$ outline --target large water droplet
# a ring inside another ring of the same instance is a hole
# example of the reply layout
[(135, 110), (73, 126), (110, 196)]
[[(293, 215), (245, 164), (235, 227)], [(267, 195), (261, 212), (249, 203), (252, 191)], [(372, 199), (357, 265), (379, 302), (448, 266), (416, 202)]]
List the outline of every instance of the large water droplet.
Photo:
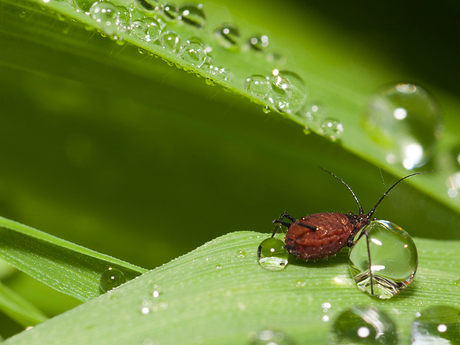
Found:
[(261, 242), (258, 249), (258, 260), (260, 265), (264, 268), (271, 271), (278, 271), (283, 270), (287, 266), (288, 262), (288, 257), (289, 255), (287, 251), (284, 247), (285, 243), (279, 239), (270, 237)]
[(206, 23), (206, 15), (203, 8), (203, 4), (185, 4), (179, 7), (179, 15), (178, 19), (180, 19), (184, 22), (188, 24), (192, 25), (198, 28), (204, 27)]
[(384, 87), (372, 96), (369, 100), (367, 114), (365, 121), (366, 130), (373, 140), (380, 145), (387, 161), (392, 164), (400, 163), (407, 169), (412, 169), (421, 166), (427, 162), (435, 152), (437, 140), (441, 133), (443, 123), (440, 109), (434, 98), (424, 89), (419, 86), (409, 84), (398, 84)]
[(215, 28), (214, 32), (218, 40), (219, 44), (228, 49), (233, 47), (239, 44), (240, 38), (240, 31), (237, 26), (232, 23), (224, 23)]
[(326, 118), (322, 121), (320, 129), (320, 133), (328, 138), (333, 141), (335, 141), (341, 138), (343, 131), (343, 126), (341, 122), (333, 118)]
[(160, 41), (163, 47), (164, 48), (168, 51), (173, 52), (179, 47), (180, 37), (176, 32), (172, 31), (167, 31), (163, 33), (162, 33), (160, 37)]
[(95, 2), (89, 10), (90, 17), (96, 21), (103, 32), (108, 35), (113, 35), (117, 30), (117, 26), (119, 23), (119, 12), (118, 7), (107, 1), (103, 1), (99, 2)]
[(177, 5), (173, 3), (164, 3), (166, 4), (162, 5), (163, 12), (167, 18), (171, 20), (175, 20), (178, 16), (179, 14)]
[(420, 313), (415, 321), (411, 324), (411, 331), (412, 345), (460, 345), (460, 310), (449, 306), (436, 306), (424, 310)]
[(248, 39), (248, 43), (251, 48), (257, 51), (261, 51), (265, 50), (268, 46), (269, 45), (269, 41), (268, 36), (264, 35), (254, 35)]
[(271, 82), (271, 87), (272, 89), (269, 95), (271, 101), (280, 112), (285, 113), (294, 113), (300, 110), (304, 105), (308, 92), (302, 78), (295, 73), (290, 71), (274, 69), (272, 73)]
[(110, 267), (101, 274), (99, 279), (100, 285), (100, 289), (104, 292), (110, 291), (114, 288), (119, 286), (126, 282), (125, 276), (124, 276), (123, 272), (115, 268)]
[(289, 339), (287, 337), (284, 333), (276, 331), (270, 330), (264, 330), (257, 333), (252, 331), (248, 336), (249, 344), (254, 345), (294, 345), (294, 343)]
[[(371, 259), (373, 279), (373, 285), (374, 295), (382, 299), (388, 299), (399, 293), (410, 284), (416, 272), (418, 263), (418, 259), (416, 247), (410, 235), (400, 227), (395, 224), (388, 221), (380, 220), (373, 221), (366, 227), (362, 230), (367, 230), (369, 234), (369, 248)], [(357, 284), (358, 288), (366, 293), (371, 294), (371, 289), (369, 269), (368, 254), (366, 237), (363, 235), (357, 242), (350, 251), (349, 256), (349, 266), (351, 274)]]
[(130, 24), (130, 33), (135, 36), (144, 41), (148, 42), (152, 42), (156, 41), (159, 37), (161, 32), (157, 22), (153, 19), (149, 18), (145, 18), (141, 19), (135, 20)]
[(388, 316), (384, 312), (380, 311), (373, 307), (355, 307), (345, 311), (338, 315), (333, 325), (331, 336), (331, 343), (339, 345), (356, 344), (376, 344), (380, 345), (397, 344), (396, 326)]
[(251, 75), (251, 76), (247, 78), (245, 84), (245, 88), (249, 91), (255, 96), (261, 99), (265, 99), (270, 91), (271, 87), (269, 82), (266, 77), (265, 77), (261, 75)]
[(207, 55), (206, 50), (201, 43), (191, 41), (191, 42), (185, 44), (180, 48), (179, 54), (180, 58), (200, 68), (206, 60)]

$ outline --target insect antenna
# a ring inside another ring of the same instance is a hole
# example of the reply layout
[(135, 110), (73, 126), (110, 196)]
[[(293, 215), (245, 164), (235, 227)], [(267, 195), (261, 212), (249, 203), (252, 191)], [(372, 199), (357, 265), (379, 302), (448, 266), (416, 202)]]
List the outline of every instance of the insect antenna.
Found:
[(358, 199), (352, 189), (340, 178), (333, 173), (321, 167), (319, 168), (328, 173), (337, 179), (348, 188), (352, 195), (358, 205), (359, 209), (359, 215), (365, 214), (364, 213), (363, 209)]
[(371, 218), (376, 209), (390, 191), (398, 184), (405, 179), (416, 175), (433, 172), (436, 170), (431, 170), (433, 171), (427, 171), (414, 173), (406, 176), (400, 179), (395, 183), (387, 190), (376, 204), (368, 214), (367, 217), (369, 219)]

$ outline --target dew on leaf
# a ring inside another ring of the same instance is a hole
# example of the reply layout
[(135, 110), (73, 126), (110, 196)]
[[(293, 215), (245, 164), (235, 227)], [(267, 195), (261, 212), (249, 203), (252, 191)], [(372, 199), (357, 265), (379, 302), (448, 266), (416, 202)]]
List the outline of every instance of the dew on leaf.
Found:
[(232, 23), (224, 23), (215, 28), (214, 32), (220, 45), (228, 49), (238, 45), (241, 37), (240, 35), (240, 31), (236, 25)]
[(124, 276), (123, 272), (115, 268), (110, 267), (110, 268), (101, 273), (99, 281), (100, 285), (100, 289), (104, 292), (110, 291), (114, 288), (119, 286), (126, 282), (125, 276)]
[(333, 118), (326, 118), (321, 121), (320, 132), (320, 133), (328, 138), (333, 141), (340, 139), (344, 131), (342, 123), (338, 120)]
[(417, 314), (417, 318), (413, 322), (411, 326), (411, 345), (441, 344), (452, 345), (460, 345), (460, 310), (450, 306), (435, 306), (426, 309)]
[(206, 60), (207, 55), (206, 50), (202, 44), (197, 42), (192, 41), (185, 44), (180, 48), (179, 55), (180, 58), (198, 67), (202, 66)]
[(185, 4), (180, 6), (178, 11), (179, 13), (178, 19), (182, 20), (182, 21), (195, 27), (200, 28), (204, 27), (206, 23), (206, 15), (203, 8), (203, 4)]
[(277, 331), (268, 329), (258, 332), (251, 332), (248, 336), (249, 344), (252, 345), (294, 345), (295, 343), (290, 340), (284, 333)]
[(169, 51), (170, 52), (174, 52), (179, 47), (180, 37), (176, 32), (172, 31), (167, 31), (163, 33), (162, 33), (160, 37), (160, 42), (165, 50)]
[(255, 74), (247, 78), (245, 84), (245, 88), (255, 96), (261, 99), (265, 99), (270, 91), (271, 90), (271, 86), (269, 82), (265, 76)]
[(265, 50), (268, 46), (269, 45), (269, 41), (268, 36), (264, 35), (254, 35), (248, 39), (248, 43), (251, 48), (256, 51), (261, 51)]
[(258, 248), (258, 260), (260, 265), (264, 268), (271, 271), (278, 271), (283, 270), (287, 266), (288, 262), (288, 257), (289, 255), (287, 251), (284, 247), (285, 243), (277, 238), (271, 237), (261, 242)]
[(103, 32), (108, 35), (113, 35), (117, 30), (117, 26), (119, 23), (119, 15), (120, 15), (118, 7), (114, 5), (108, 1), (99, 1), (101, 2), (96, 2), (89, 8), (90, 17), (96, 21)]
[(169, 3), (169, 2), (162, 5), (163, 14), (164, 13), (167, 19), (168, 18), (170, 20), (174, 20), (178, 17), (179, 13), (178, 6), (174, 3)]

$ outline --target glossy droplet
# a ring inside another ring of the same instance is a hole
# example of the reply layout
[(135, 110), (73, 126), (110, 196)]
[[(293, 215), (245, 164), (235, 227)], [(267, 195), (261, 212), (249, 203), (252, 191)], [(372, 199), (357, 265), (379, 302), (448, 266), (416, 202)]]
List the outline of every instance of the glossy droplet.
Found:
[(272, 89), (269, 95), (270, 100), (281, 113), (295, 113), (303, 107), (308, 93), (303, 79), (295, 73), (290, 71), (276, 69), (272, 71), (271, 84)]
[(143, 18), (142, 20), (140, 19), (133, 21), (130, 25), (130, 34), (144, 41), (149, 42), (154, 42), (159, 38), (160, 34), (160, 30), (156, 21), (152, 19), (148, 18)]
[(95, 2), (94, 0), (73, 0), (74, 7), (78, 10), (85, 12), (89, 12), (89, 10), (91, 7)]
[(215, 28), (214, 32), (220, 45), (228, 49), (238, 45), (241, 37), (240, 35), (240, 31), (237, 26), (232, 23), (224, 23)]
[(89, 10), (90, 17), (96, 21), (101, 29), (105, 34), (110, 35), (114, 34), (117, 30), (117, 26), (119, 23), (119, 12), (118, 7), (107, 1), (102, 1), (100, 2), (95, 2)]
[(333, 141), (340, 139), (343, 133), (343, 126), (341, 122), (333, 118), (326, 118), (322, 121), (320, 129), (320, 133), (328, 138)]
[(266, 49), (268, 47), (269, 43), (269, 41), (268, 36), (264, 35), (256, 35), (249, 38), (248, 41), (249, 46), (254, 50), (258, 51), (262, 51)]
[(285, 243), (277, 238), (268, 238), (262, 241), (258, 249), (258, 256), (259, 264), (264, 268), (271, 271), (278, 271), (282, 270), (287, 266), (288, 262), (288, 252), (284, 247)]
[[(410, 284), (416, 272), (418, 263), (418, 259), (416, 247), (412, 239), (407, 232), (395, 224), (388, 221), (380, 220), (373, 221), (365, 228), (369, 234), (369, 244), (372, 266), (374, 295), (382, 299), (388, 299), (399, 293)], [(367, 245), (365, 236), (362, 236), (349, 252), (349, 266), (351, 274), (355, 281), (359, 289), (371, 295), (371, 291)]]
[(245, 88), (255, 96), (261, 99), (265, 99), (269, 93), (271, 89), (271, 87), (270, 83), (267, 78), (261, 75), (251, 75), (251, 76), (247, 78), (245, 84)]
[(455, 281), (454, 280), (454, 285), (459, 286), (460, 288), (460, 279)]
[(168, 51), (173, 52), (179, 47), (180, 37), (176, 32), (172, 31), (167, 31), (163, 33), (162, 33), (160, 37), (160, 43), (162, 44), (163, 48), (167, 50)]
[(206, 50), (202, 44), (195, 42), (191, 41), (180, 48), (179, 54), (180, 58), (198, 67), (202, 66), (206, 60), (207, 55)]
[(376, 344), (380, 345), (397, 344), (397, 339), (396, 326), (390, 318), (383, 312), (373, 307), (354, 307), (343, 312), (337, 316), (332, 328), (331, 335), (331, 343), (336, 345), (361, 344)]
[(243, 249), (239, 249), (238, 251), (237, 249), (236, 256), (238, 258), (245, 258), (246, 254), (246, 253)]
[(411, 326), (411, 335), (412, 341), (411, 345), (439, 345), (460, 345), (460, 310), (456, 308), (448, 306), (436, 306), (424, 310), (421, 312)]
[(145, 10), (150, 11), (156, 10), (158, 7), (158, 1), (156, 0), (135, 0), (135, 2), (141, 10)]
[(178, 7), (176, 4), (172, 3), (166, 3), (161, 7), (163, 8), (163, 12), (167, 18), (171, 19), (169, 20), (174, 20), (178, 17), (179, 13)]
[(447, 193), (450, 198), (456, 198), (459, 196), (460, 186), (460, 172), (458, 172), (448, 177), (446, 181), (447, 189)]
[(215, 65), (206, 63), (201, 67), (204, 69), (209, 73), (216, 77), (225, 81), (229, 81), (232, 79), (232, 75), (231, 71), (226, 68), (222, 67), (216, 66)]
[(206, 15), (203, 8), (203, 4), (185, 4), (180, 7), (178, 11), (179, 15), (178, 19), (180, 19), (184, 22), (188, 24), (192, 25), (198, 28), (204, 27), (206, 23)]
[(131, 13), (126, 7), (122, 6), (117, 6), (119, 14), (117, 26), (117, 31), (122, 32), (129, 30), (129, 25), (131, 21)]
[(271, 110), (269, 106), (265, 105), (262, 109), (265, 114), (271, 113), (270, 112)]
[(254, 345), (294, 345), (294, 343), (289, 339), (287, 337), (284, 333), (278, 331), (268, 330), (264, 330), (257, 333), (252, 331), (248, 336), (249, 344)]
[(110, 267), (101, 274), (100, 279), (100, 289), (104, 292), (110, 291), (114, 288), (119, 286), (126, 282), (125, 276), (124, 276), (123, 272), (115, 268)]
[(307, 102), (301, 111), (297, 113), (300, 116), (305, 118), (310, 126), (313, 126), (319, 129), (323, 123), (327, 113), (327, 109), (325, 105), (318, 101), (311, 102)]
[(387, 161), (392, 164), (402, 164), (407, 170), (422, 166), (434, 155), (438, 138), (442, 131), (442, 117), (440, 109), (434, 98), (424, 89), (419, 86), (410, 84), (398, 84), (386, 86), (370, 97), (365, 122), (366, 129), (371, 138), (382, 147)]

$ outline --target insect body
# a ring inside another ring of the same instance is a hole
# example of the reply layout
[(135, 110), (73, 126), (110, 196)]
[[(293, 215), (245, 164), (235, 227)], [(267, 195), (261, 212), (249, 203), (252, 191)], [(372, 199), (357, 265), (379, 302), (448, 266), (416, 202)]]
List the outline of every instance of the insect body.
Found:
[[(358, 232), (376, 218), (372, 218), (375, 211), (378, 206), (389, 192), (399, 183), (405, 179), (412, 176), (424, 173), (426, 172), (413, 173), (402, 178), (390, 187), (383, 195), (369, 213), (365, 214), (361, 205), (352, 189), (341, 179), (334, 174), (324, 169), (322, 169), (337, 179), (348, 188), (359, 207), (359, 213), (318, 213), (309, 215), (300, 219), (296, 219), (289, 214), (285, 212), (277, 219), (272, 222), (288, 227), (285, 239), (285, 247), (288, 252), (294, 256), (303, 260), (311, 260), (327, 258), (336, 254), (345, 246), (352, 247), (362, 236), (366, 236), (367, 246), (367, 251), (371, 289), (371, 294), (374, 295), (368, 232), (364, 229), (361, 233), (356, 241), (354, 239)], [(277, 225), (271, 237), (275, 235), (279, 228)]]

